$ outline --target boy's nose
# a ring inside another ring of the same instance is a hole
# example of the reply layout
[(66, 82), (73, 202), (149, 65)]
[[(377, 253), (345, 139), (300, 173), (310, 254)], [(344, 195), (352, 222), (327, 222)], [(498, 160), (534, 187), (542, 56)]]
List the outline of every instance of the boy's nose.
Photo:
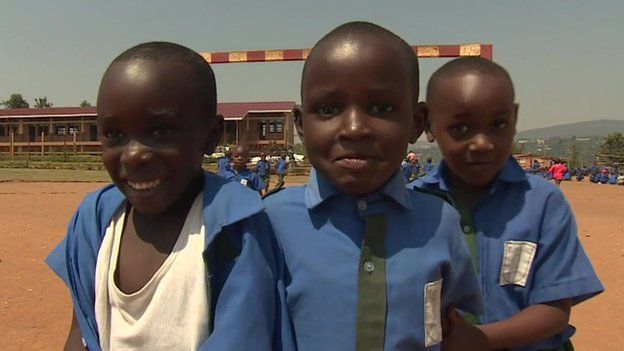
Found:
[(352, 139), (356, 139), (365, 137), (370, 135), (372, 132), (368, 123), (368, 116), (362, 111), (357, 108), (351, 108), (344, 111), (344, 116), (342, 130), (342, 135), (347, 138)]
[(469, 146), (469, 151), (480, 152), (486, 151), (490, 151), (494, 149), (494, 145), (491, 140), (487, 135), (480, 133), (475, 135), (471, 142)]
[(125, 147), (121, 157), (121, 162), (127, 165), (135, 167), (140, 165), (150, 160), (153, 155), (149, 147), (135, 140), (131, 140)]

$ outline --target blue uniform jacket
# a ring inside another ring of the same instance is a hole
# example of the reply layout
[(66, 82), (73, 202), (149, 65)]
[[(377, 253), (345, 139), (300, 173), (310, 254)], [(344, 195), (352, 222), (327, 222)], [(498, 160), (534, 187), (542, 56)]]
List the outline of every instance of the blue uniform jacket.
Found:
[[(211, 307), (211, 334), (201, 346), (200, 350), (270, 350), (281, 349), (279, 344), (281, 330), (278, 326), (283, 310), (279, 301), (283, 293), (277, 290), (281, 262), (264, 208), (259, 195), (213, 174), (206, 173), (204, 192), (204, 220), (206, 239), (204, 255), (211, 292), (207, 294)], [(113, 185), (108, 185), (86, 197), (69, 223), (67, 235), (59, 245), (46, 259), (47, 263), (69, 288), (73, 302), (75, 315), (87, 346), (91, 351), (100, 350), (98, 330), (95, 315), (95, 273), (97, 257), (106, 229), (117, 210), (125, 204), (125, 196)]]
[(259, 160), (256, 165), (256, 172), (261, 178), (270, 174), (271, 165), (269, 161), (267, 160)]
[[(475, 228), (480, 283), (486, 309), (480, 316), (481, 323), (490, 323), (510, 318), (528, 306), (570, 298), (573, 304), (579, 303), (603, 291), (603, 286), (597, 277), (577, 235), (576, 221), (569, 205), (559, 188), (539, 177), (525, 173), (511, 156), (506, 165), (501, 171), (488, 193), (484, 195), (470, 211)], [(445, 191), (453, 194), (448, 184), (446, 175), (449, 170), (443, 160), (439, 166), (426, 176), (409, 183), (408, 187), (419, 187), (437, 191)], [(570, 325), (566, 330), (537, 344), (512, 349), (526, 351), (554, 349), (560, 346), (574, 334), (574, 328)]]
[(266, 185), (263, 181), (258, 174), (252, 172), (245, 168), (243, 171), (238, 172), (234, 169), (226, 172), (224, 176), (227, 180), (239, 183), (247, 187), (256, 191), (260, 191), (264, 189)]

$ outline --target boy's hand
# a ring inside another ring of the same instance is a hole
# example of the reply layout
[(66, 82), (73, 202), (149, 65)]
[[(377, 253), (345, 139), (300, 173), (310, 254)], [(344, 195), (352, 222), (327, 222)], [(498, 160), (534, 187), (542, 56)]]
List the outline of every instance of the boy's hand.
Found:
[(442, 351), (486, 351), (490, 350), (489, 342), (484, 333), (475, 326), (468, 323), (459, 315), (454, 306), (450, 306), (447, 311), (443, 331), (444, 335), (443, 334)]

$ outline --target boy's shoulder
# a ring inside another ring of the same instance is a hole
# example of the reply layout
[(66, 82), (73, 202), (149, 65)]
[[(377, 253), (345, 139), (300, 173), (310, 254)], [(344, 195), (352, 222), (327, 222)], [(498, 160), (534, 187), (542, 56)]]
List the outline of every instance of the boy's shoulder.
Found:
[(266, 208), (269, 213), (277, 209), (295, 205), (298, 204), (305, 205), (305, 197), (304, 195), (306, 187), (304, 184), (300, 186), (294, 186), (284, 187), (277, 189), (273, 189), (266, 195), (263, 198)]

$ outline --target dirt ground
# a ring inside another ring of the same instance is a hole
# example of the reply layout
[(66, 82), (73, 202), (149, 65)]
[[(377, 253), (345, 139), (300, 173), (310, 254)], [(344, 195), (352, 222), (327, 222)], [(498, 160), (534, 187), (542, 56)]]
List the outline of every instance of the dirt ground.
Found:
[[(69, 295), (60, 280), (48, 269), (43, 260), (64, 235), (66, 225), (72, 213), (86, 193), (103, 185), (96, 183), (38, 183), (0, 182), (0, 350), (57, 350), (62, 348), (70, 322), (71, 310)], [(624, 269), (624, 187), (585, 183), (567, 182), (562, 187), (575, 212), (579, 226), (579, 235), (600, 277), (607, 288), (605, 293), (574, 308), (571, 322), (579, 329), (573, 340), (577, 350), (617, 350), (624, 342)], [(302, 176), (290, 180), (291, 184), (304, 181)]]

